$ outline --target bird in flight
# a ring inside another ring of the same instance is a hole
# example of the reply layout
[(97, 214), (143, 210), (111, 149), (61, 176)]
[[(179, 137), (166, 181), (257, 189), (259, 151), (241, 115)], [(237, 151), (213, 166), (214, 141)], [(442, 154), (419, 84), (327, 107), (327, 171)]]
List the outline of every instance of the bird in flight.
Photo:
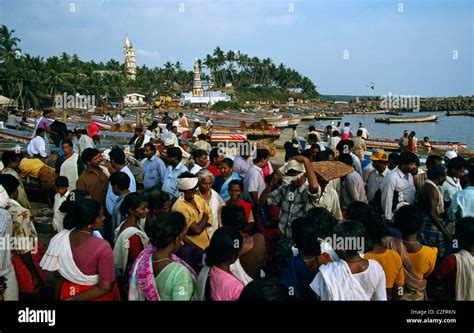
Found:
[(369, 82), (367, 86), (369, 88), (373, 90), (374, 90), (375, 84), (374, 82)]

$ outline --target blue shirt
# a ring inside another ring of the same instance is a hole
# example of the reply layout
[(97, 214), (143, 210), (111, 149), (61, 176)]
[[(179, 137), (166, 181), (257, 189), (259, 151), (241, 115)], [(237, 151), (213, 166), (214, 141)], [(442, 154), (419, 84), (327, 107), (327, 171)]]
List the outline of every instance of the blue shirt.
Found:
[(112, 229), (111, 227), (109, 238), (113, 240), (115, 237), (115, 229), (117, 229), (119, 225), (123, 222), (124, 218), (120, 212), (120, 207), (124, 199), (129, 193), (125, 193), (127, 194), (121, 196), (117, 196), (117, 199), (111, 215)]
[(159, 158), (153, 155), (151, 159), (146, 158), (144, 161), (144, 180), (143, 178), (144, 189), (147, 190), (153, 187), (160, 182), (162, 183), (166, 177), (167, 173), (167, 169), (163, 161)]
[(163, 183), (162, 190), (170, 195), (171, 198), (175, 198), (179, 197), (180, 193), (178, 189), (177, 182), (177, 178), (183, 173), (190, 170), (180, 162), (173, 170), (173, 166), (168, 166), (167, 173), (167, 175)]
[[(119, 197), (114, 194), (112, 190), (112, 187), (109, 182), (108, 189), (106, 196), (106, 207), (109, 214), (112, 214), (117, 201)], [(130, 182), (129, 191), (132, 192), (136, 192), (136, 181), (134, 176), (131, 172), (127, 165), (125, 167), (118, 171), (120, 171), (126, 173), (130, 178)]]
[(462, 218), (467, 216), (474, 217), (474, 186), (468, 186), (463, 190), (456, 193), (453, 198), (450, 206), (448, 216), (450, 221), (457, 221), (458, 217)]

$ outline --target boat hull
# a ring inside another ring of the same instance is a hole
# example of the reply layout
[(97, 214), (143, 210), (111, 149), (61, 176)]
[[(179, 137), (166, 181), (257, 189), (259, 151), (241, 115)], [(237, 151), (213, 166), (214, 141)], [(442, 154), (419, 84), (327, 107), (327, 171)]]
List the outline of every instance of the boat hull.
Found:
[(420, 117), (400, 118), (379, 118), (373, 119), (376, 121), (374, 122), (383, 123), (410, 123), (429, 122), (433, 122), (438, 120), (438, 116), (434, 115), (432, 116)]

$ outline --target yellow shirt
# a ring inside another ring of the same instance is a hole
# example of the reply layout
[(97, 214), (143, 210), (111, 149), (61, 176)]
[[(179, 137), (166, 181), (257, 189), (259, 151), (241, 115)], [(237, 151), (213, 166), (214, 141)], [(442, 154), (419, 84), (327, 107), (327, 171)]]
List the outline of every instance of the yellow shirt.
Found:
[(381, 265), (384, 270), (386, 277), (386, 288), (393, 288), (394, 285), (399, 286), (403, 286), (405, 281), (404, 270), (401, 258), (399, 254), (395, 251), (390, 249), (386, 249), (386, 251), (382, 253), (374, 253), (370, 252), (368, 253), (364, 253), (364, 259), (372, 259), (377, 261)]
[(408, 258), (418, 279), (422, 279), (432, 273), (434, 269), (437, 257), (438, 248), (434, 247), (422, 246), (421, 250), (415, 253), (408, 253)]
[(23, 158), (20, 163), (19, 168), (22, 176), (29, 176), (34, 178), (38, 178), (38, 174), (41, 168), (45, 165), (40, 159), (34, 158)]
[[(209, 221), (213, 221), (212, 213), (209, 207), (201, 197), (197, 195), (194, 196), (194, 200), (198, 209), (197, 211), (195, 207), (184, 200), (184, 197), (181, 195), (176, 201), (171, 210), (176, 211), (181, 213), (185, 216), (187, 225), (188, 227), (194, 223), (199, 223), (203, 217), (204, 213), (208, 213)], [(198, 235), (187, 235), (187, 238), (197, 246), (204, 250), (209, 246), (209, 238), (208, 233), (206, 228), (202, 233)]]

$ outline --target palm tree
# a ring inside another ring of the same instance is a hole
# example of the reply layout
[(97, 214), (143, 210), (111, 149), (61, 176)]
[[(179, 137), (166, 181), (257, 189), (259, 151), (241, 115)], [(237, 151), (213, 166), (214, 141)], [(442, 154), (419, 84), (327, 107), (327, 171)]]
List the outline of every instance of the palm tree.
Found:
[(0, 28), (0, 57), (3, 57), (2, 58), (7, 54), (15, 54), (15, 52), (20, 51), (21, 51), (17, 46), (20, 41), (20, 39), (16, 37), (13, 37), (15, 30), (9, 30), (6, 25), (1, 25)]

